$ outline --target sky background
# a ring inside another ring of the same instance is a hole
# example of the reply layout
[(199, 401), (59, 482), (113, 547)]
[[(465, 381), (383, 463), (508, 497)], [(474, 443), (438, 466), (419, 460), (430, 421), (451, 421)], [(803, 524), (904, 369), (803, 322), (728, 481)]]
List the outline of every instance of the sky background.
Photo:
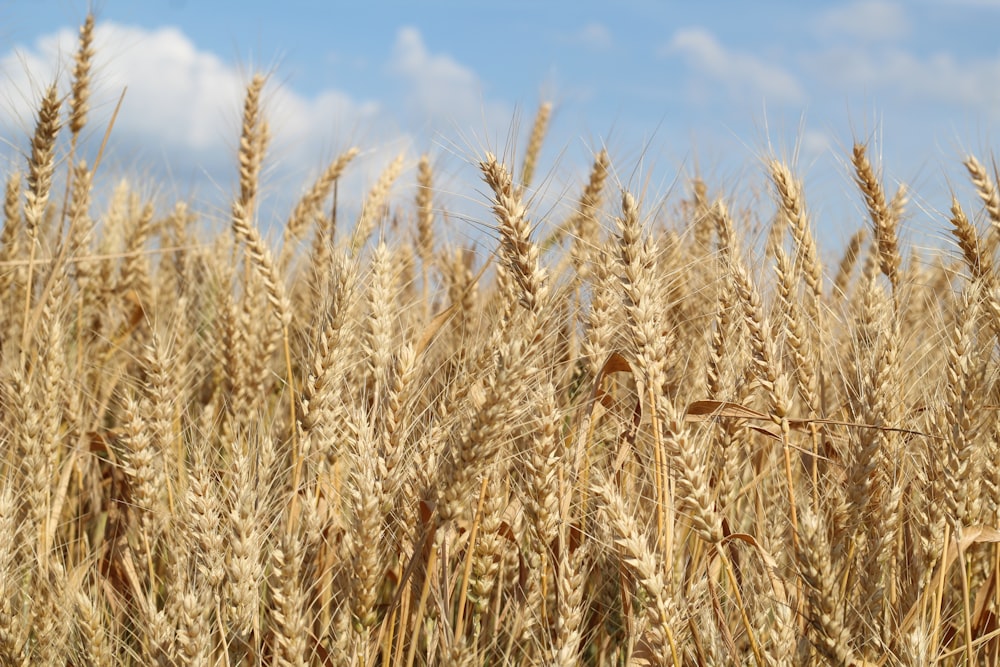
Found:
[[(762, 161), (772, 154), (787, 159), (805, 181), (807, 202), (820, 236), (837, 246), (865, 221), (861, 200), (851, 184), (847, 158), (854, 139), (869, 140), (880, 159), (890, 194), (903, 181), (915, 192), (904, 237), (917, 246), (942, 242), (951, 188), (971, 207), (977, 202), (959, 163), (968, 151), (991, 160), (1000, 116), (1000, 0), (942, 0), (826, 2), (510, 1), (347, 2), (239, 2), (176, 0), (97, 0), (97, 50), (89, 149), (94, 154), (123, 86), (129, 86), (102, 170), (144, 175), (143, 187), (166, 202), (184, 197), (221, 220), (236, 180), (235, 153), (243, 88), (255, 69), (271, 73), (266, 98), (274, 139), (265, 181), (272, 208), (262, 210), (262, 227), (282, 217), (313, 176), (342, 150), (357, 144), (364, 155), (345, 180), (340, 198), (358, 203), (381, 169), (402, 151), (408, 159), (395, 196), (411, 197), (417, 157), (429, 151), (436, 167), (441, 206), (461, 218), (486, 221), (489, 213), (474, 164), (486, 150), (519, 157), (539, 100), (551, 100), (556, 108), (536, 179), (533, 218), (559, 221), (578, 194), (594, 150), (607, 146), (615, 164), (614, 184), (642, 193), (646, 210), (677, 204), (692, 173), (701, 173), (713, 193), (729, 193), (748, 202), (764, 183)], [(54, 78), (68, 81), (77, 32), (89, 5), (78, 0), (0, 0), (0, 158), (22, 165), (41, 92)], [(765, 219), (773, 206), (756, 207)]]

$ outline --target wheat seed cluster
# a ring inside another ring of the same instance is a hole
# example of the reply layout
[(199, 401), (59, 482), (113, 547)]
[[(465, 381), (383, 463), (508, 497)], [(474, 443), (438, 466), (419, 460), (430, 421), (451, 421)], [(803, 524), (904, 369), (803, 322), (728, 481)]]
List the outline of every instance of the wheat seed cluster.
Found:
[[(485, 151), (473, 158), (481, 179), (478, 197), (491, 246), (474, 249), (435, 182), (435, 155), (403, 155), (387, 163), (366, 193), (339, 186), (364, 145), (338, 154), (304, 190), (281, 227), (261, 224), (261, 175), (268, 159), (267, 76), (248, 80), (233, 165), (235, 188), (222, 225), (187, 203), (153, 201), (133, 179), (114, 184), (102, 160), (115, 128), (88, 125), (94, 20), (83, 24), (65, 93), (55, 82), (40, 95), (26, 158), (4, 173), (0, 264), (0, 665), (361, 665), (990, 665), (1000, 663), (1000, 418), (998, 392), (1000, 198), (995, 167), (963, 155), (969, 181), (939, 206), (942, 245), (917, 253), (906, 247), (909, 191), (885, 179), (868, 141), (857, 141), (842, 163), (856, 184), (855, 205), (869, 215), (844, 248), (821, 247), (799, 173), (778, 156), (762, 156), (763, 197), (748, 207), (692, 174), (662, 207), (617, 180), (621, 169), (604, 148), (594, 152), (588, 178), (553, 208), (536, 207), (537, 163), (553, 107), (541, 104), (519, 160)], [(390, 196), (409, 179), (416, 185), (409, 201)], [(99, 151), (85, 149), (84, 132), (105, 137)]]

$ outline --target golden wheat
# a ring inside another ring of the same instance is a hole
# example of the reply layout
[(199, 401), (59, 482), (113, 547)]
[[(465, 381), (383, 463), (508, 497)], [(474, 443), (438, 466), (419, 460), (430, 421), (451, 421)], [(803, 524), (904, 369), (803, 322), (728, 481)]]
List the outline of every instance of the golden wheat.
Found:
[[(889, 200), (862, 143), (849, 156), (873, 231), (857, 230), (837, 265), (830, 263), (793, 166), (768, 157), (760, 179), (773, 189), (778, 214), (761, 244), (749, 230), (758, 215), (694, 178), (679, 205), (649, 213), (627, 190), (605, 197), (613, 162), (607, 150), (597, 152), (579, 194), (544, 212), (532, 210), (530, 192), (552, 108), (540, 105), (517, 183), (510, 165), (488, 152), (476, 166), (488, 188), (480, 202), (498, 245), (485, 253), (456, 245), (427, 154), (408, 175), (405, 154), (391, 161), (369, 192), (337, 192), (358, 149), (337, 156), (294, 204), (276, 253), (259, 222), (261, 170), (267, 155), (266, 76), (249, 80), (244, 103), (229, 234), (199, 237), (197, 210), (143, 198), (129, 180), (108, 184), (77, 137), (87, 124), (94, 24), (90, 17), (81, 30), (67, 109), (51, 86), (42, 97), (27, 164), (6, 174), (0, 253), (0, 665), (89, 665), (782, 664), (997, 664), (1000, 560), (1000, 386), (996, 179), (975, 156), (964, 157), (975, 202), (946, 201), (955, 248), (928, 248), (920, 259), (900, 242), (909, 192), (903, 187)], [(343, 195), (362, 211), (348, 239), (336, 241), (336, 201)], [(400, 204), (389, 189), (413, 177), (416, 196)], [(71, 131), (65, 154), (56, 136), (64, 123)], [(52, 184), (66, 182), (65, 197), (51, 197)]]

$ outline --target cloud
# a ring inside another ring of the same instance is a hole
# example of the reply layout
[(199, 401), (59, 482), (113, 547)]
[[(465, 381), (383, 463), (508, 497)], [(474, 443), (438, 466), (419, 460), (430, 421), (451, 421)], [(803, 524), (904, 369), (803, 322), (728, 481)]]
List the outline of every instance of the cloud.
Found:
[(1000, 58), (960, 61), (951, 53), (938, 52), (923, 56), (899, 48), (883, 49), (875, 51), (843, 47), (826, 51), (803, 60), (806, 66), (813, 71), (819, 80), (847, 92), (863, 92), (871, 97), (886, 96), (911, 104), (921, 102), (945, 104), (981, 113), (994, 118), (1000, 116)]
[(484, 86), (474, 71), (447, 55), (430, 53), (419, 30), (410, 26), (399, 29), (388, 64), (388, 71), (403, 84), (406, 108), (418, 123), (429, 125), (434, 130), (452, 129), (455, 125), (465, 128), (481, 126), (485, 120), (487, 127), (496, 128), (509, 121), (510, 111), (501, 103), (487, 101), (484, 96)]
[(574, 32), (564, 35), (561, 40), (565, 43), (579, 45), (591, 50), (598, 51), (606, 51), (612, 48), (614, 41), (610, 31), (604, 24), (597, 22), (590, 22)]
[[(201, 48), (177, 28), (148, 29), (105, 21), (96, 27), (92, 107), (82, 155), (92, 160), (122, 89), (128, 88), (101, 168), (107, 173), (120, 168), (129, 179), (136, 175), (201, 201), (210, 209), (225, 211), (237, 177), (236, 156), (243, 97), (252, 71)], [(361, 100), (342, 90), (328, 88), (306, 96), (297, 91), (276, 72), (264, 90), (263, 107), (273, 137), (264, 170), (265, 205), (262, 209), (262, 225), (282, 220), (296, 198), (326, 162), (351, 145), (359, 145), (364, 153), (352, 163), (342, 182), (342, 191), (364, 193), (396, 155), (410, 150), (419, 137), (423, 146), (438, 133), (454, 138), (454, 129), (504, 132), (510, 127), (511, 109), (503, 102), (485, 99), (479, 75), (449, 56), (431, 53), (417, 29), (400, 29), (392, 51), (383, 57), (384, 92), (380, 102)], [(62, 92), (68, 92), (77, 37), (76, 30), (67, 28), (46, 35), (13, 51), (0, 54), (0, 138), (0, 158), (23, 163), (41, 94), (58, 77)], [(404, 175), (395, 194), (402, 196), (410, 179)], [(361, 194), (355, 202), (344, 200), (345, 211), (362, 200)], [(470, 142), (469, 151), (481, 149)]]
[(853, 2), (832, 8), (822, 13), (815, 22), (816, 31), (825, 35), (844, 35), (867, 42), (894, 41), (907, 36), (911, 29), (911, 23), (901, 4), (888, 0), (857, 0)]
[(925, 4), (937, 5), (945, 7), (967, 7), (987, 9), (1000, 9), (1000, 0), (925, 0)]
[(834, 142), (828, 133), (824, 131), (813, 129), (804, 129), (801, 139), (801, 152), (808, 158), (812, 159), (819, 155), (829, 152), (833, 150)]
[(101, 86), (113, 94), (128, 87), (116, 130), (131, 136), (157, 137), (162, 144), (201, 153), (218, 149), (231, 128), (225, 124), (241, 98), (246, 78), (211, 53), (198, 50), (192, 42), (177, 29), (163, 28), (152, 31), (112, 24), (98, 26), (95, 42), (97, 53), (108, 59), (99, 79)]
[[(83, 155), (92, 161), (122, 89), (127, 91), (104, 157), (104, 173), (118, 173), (141, 186), (155, 183), (158, 191), (174, 191), (208, 211), (225, 211), (237, 177), (236, 156), (243, 98), (252, 70), (226, 62), (212, 52), (199, 48), (176, 28), (147, 29), (107, 22), (96, 26), (92, 106)], [(395, 155), (414, 143), (380, 104), (358, 99), (342, 91), (330, 88), (305, 96), (280, 80), (280, 72), (270, 78), (261, 103), (273, 137), (264, 168), (261, 226), (282, 221), (297, 197), (330, 159), (352, 144), (364, 150), (344, 175), (343, 191), (364, 193)], [(77, 31), (63, 28), (0, 58), (0, 91), (0, 127), (11, 142), (0, 146), (0, 157), (21, 163), (34, 125), (38, 100), (49, 83), (59, 76), (61, 90), (68, 90)], [(362, 198), (344, 199), (344, 211), (349, 217)]]
[[(167, 27), (151, 30), (108, 22), (97, 25), (95, 36), (95, 74), (91, 132), (101, 132), (121, 91), (127, 90), (112, 136), (113, 145), (130, 144), (138, 152), (169, 157), (193, 156), (200, 160), (231, 160), (239, 127), (240, 105), (249, 76), (248, 71), (224, 62), (215, 54), (198, 48), (189, 38), (176, 28)], [(380, 110), (372, 102), (360, 102), (339, 91), (328, 90), (309, 98), (272, 83), (264, 99), (267, 112), (280, 108), (280, 113), (269, 114), (278, 141), (289, 147), (310, 137), (330, 136), (336, 128), (373, 120)], [(0, 71), (17, 93), (0, 103), (0, 114), (22, 131), (30, 131), (39, 92), (59, 73), (66, 89), (71, 68), (67, 63), (76, 47), (76, 32), (65, 29), (38, 39), (32, 46), (0, 58)]]
[[(722, 86), (732, 98), (748, 101), (757, 101), (749, 98), (763, 98), (767, 101), (782, 104), (799, 104), (806, 98), (801, 86), (793, 75), (779, 66), (770, 64), (751, 54), (728, 50), (709, 32), (702, 28), (687, 28), (676, 31), (670, 41), (658, 51), (659, 55), (664, 57), (679, 56), (698, 74)], [(702, 94), (706, 96), (712, 95), (706, 88), (702, 88)]]

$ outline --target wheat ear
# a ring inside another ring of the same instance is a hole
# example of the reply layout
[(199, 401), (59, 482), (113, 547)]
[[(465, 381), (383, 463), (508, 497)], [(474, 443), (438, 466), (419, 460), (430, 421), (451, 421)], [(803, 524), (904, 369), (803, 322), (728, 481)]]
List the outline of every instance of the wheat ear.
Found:
[(494, 193), (493, 212), (498, 222), (503, 266), (512, 277), (518, 289), (517, 293), (509, 295), (511, 299), (519, 301), (524, 308), (536, 318), (540, 316), (542, 305), (547, 294), (546, 273), (539, 263), (539, 251), (537, 245), (531, 241), (531, 227), (526, 217), (526, 208), (522, 201), (520, 190), (514, 188), (511, 176), (505, 167), (499, 163), (493, 154), (489, 153), (479, 165), (484, 179)]
[(403, 167), (404, 155), (400, 153), (385, 169), (369, 192), (364, 202), (361, 213), (354, 230), (351, 245), (352, 254), (357, 254), (370, 238), (380, 220), (384, 217), (387, 206), (386, 202), (393, 184), (398, 177)]
[(299, 200), (285, 225), (284, 238), (278, 263), (280, 269), (285, 270), (291, 261), (295, 247), (295, 242), (299, 240), (316, 215), (320, 215), (323, 203), (329, 196), (334, 186), (346, 168), (359, 152), (357, 148), (352, 147), (336, 158), (316, 180), (305, 194)]
[(983, 203), (990, 220), (992, 232), (990, 248), (995, 248), (1000, 241), (1000, 194), (997, 189), (996, 182), (987, 169), (975, 156), (970, 154), (963, 163), (969, 174), (976, 191)]
[(544, 102), (539, 107), (536, 113), (531, 133), (528, 142), (522, 167), (520, 183), (522, 188), (530, 187), (536, 168), (538, 158), (544, 138), (547, 132), (553, 105), (549, 102)]
[(866, 144), (854, 144), (852, 159), (856, 173), (856, 182), (862, 193), (873, 225), (875, 239), (878, 250), (880, 269), (892, 284), (894, 296), (898, 288), (900, 279), (899, 271), (901, 262), (896, 233), (896, 221), (887, 203), (881, 180), (873, 168), (868, 158)]
[(849, 633), (844, 621), (843, 605), (835, 598), (836, 578), (829, 559), (829, 548), (825, 533), (826, 529), (819, 516), (809, 508), (803, 508), (801, 515), (801, 528), (802, 538), (795, 551), (798, 563), (800, 576), (806, 587), (810, 610), (809, 618), (813, 629), (814, 644), (819, 651), (831, 664), (842, 665), (855, 664)]
[[(40, 228), (49, 198), (55, 166), (55, 144), (61, 124), (59, 117), (61, 105), (56, 87), (53, 83), (48, 89), (40, 106), (34, 135), (31, 144), (32, 149), (28, 164), (27, 189), (25, 196), (24, 217), (29, 245), (29, 258), (27, 274), (23, 323), (28, 324), (33, 291), (34, 267), (41, 232)], [(24, 351), (27, 345), (30, 327), (25, 326), (22, 339), (22, 364), (24, 359)]]

